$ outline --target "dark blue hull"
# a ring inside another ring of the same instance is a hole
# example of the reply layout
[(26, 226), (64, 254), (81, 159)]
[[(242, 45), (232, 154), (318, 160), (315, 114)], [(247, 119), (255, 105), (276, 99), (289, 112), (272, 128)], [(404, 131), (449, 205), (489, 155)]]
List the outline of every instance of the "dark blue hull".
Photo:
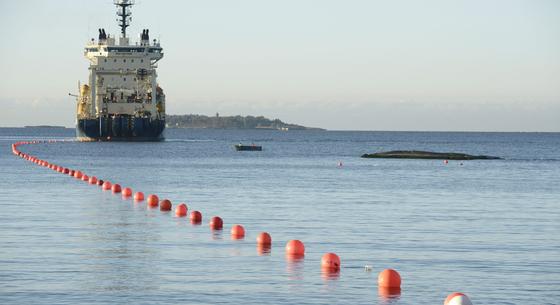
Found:
[(165, 128), (165, 120), (161, 119), (139, 118), (130, 116), (120, 115), (121, 116), (104, 117), (93, 119), (78, 119), (76, 130), (77, 136), (79, 140), (86, 141), (155, 141), (163, 140), (163, 132)]

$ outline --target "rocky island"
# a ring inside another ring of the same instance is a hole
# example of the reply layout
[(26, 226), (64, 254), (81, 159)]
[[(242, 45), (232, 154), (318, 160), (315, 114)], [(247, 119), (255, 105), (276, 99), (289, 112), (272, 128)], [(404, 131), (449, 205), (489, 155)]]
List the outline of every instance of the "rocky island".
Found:
[(374, 153), (370, 154), (365, 154), (360, 157), (365, 158), (391, 158), (414, 159), (429, 159), (452, 160), (489, 160), (502, 159), (499, 157), (483, 155), (471, 155), (463, 153), (459, 153), (451, 152), (447, 153), (431, 152), (427, 151), (405, 150), (398, 150), (394, 151), (391, 151)]
[(193, 114), (183, 115), (167, 115), (166, 118), (167, 128), (201, 128), (224, 129), (256, 129), (277, 130), (281, 130), (285, 131), (290, 130), (324, 130), (319, 128), (314, 128), (293, 124), (285, 123), (278, 119), (271, 120), (262, 116), (220, 116), (218, 113), (214, 116), (210, 116)]

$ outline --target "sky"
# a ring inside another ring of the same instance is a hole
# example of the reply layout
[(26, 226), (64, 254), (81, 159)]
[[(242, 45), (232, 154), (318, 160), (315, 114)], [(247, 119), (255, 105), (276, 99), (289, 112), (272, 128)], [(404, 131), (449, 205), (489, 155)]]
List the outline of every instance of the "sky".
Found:
[[(260, 115), (302, 125), (337, 130), (502, 131), (560, 131), (560, 0), (427, 0), (423, 1), (327, 0), (137, 0), (129, 33), (135, 37), (145, 28), (149, 28), (151, 37), (160, 39), (165, 55), (158, 65), (159, 82), (166, 94), (167, 114)], [(88, 62), (83, 55), (84, 46), (102, 26), (110, 34), (119, 34), (113, 0), (36, 0), (16, 1), (0, 0), (0, 106), (0, 126), (51, 125), (75, 126), (75, 100), (67, 93), (77, 93), (77, 84), (88, 80)]]

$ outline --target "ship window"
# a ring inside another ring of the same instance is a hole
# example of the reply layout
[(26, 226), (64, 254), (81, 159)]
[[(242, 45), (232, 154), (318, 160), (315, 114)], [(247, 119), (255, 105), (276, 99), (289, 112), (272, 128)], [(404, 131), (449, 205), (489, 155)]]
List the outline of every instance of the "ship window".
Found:
[(126, 63), (126, 59), (123, 59), (123, 62)]
[(117, 60), (115, 58), (114, 60), (115, 64)]
[(142, 64), (144, 61), (142, 58), (141, 60)]
[(121, 92), (121, 99), (124, 99), (124, 94), (125, 93)]
[(124, 79), (122, 80), (126, 82), (126, 78), (122, 78)]
[(104, 59), (104, 62), (107, 62), (107, 59)]
[(136, 81), (138, 79), (135, 78), (132, 80)]
[(131, 62), (134, 62), (134, 59), (131, 59)]

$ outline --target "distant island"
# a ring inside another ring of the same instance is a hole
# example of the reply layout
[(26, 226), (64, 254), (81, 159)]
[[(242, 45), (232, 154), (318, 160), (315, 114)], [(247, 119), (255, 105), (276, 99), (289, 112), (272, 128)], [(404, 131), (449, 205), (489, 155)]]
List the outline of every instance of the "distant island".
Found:
[(67, 127), (63, 126), (47, 125), (37, 125), (33, 126), (24, 126), (24, 128), (59, 128), (64, 129)]
[(253, 129), (276, 130), (324, 130), (320, 128), (305, 127), (300, 125), (285, 123), (278, 119), (271, 120), (262, 116), (220, 116), (218, 113), (214, 116), (210, 116), (193, 114), (183, 115), (166, 115), (166, 124), (168, 128), (199, 128), (222, 129)]

